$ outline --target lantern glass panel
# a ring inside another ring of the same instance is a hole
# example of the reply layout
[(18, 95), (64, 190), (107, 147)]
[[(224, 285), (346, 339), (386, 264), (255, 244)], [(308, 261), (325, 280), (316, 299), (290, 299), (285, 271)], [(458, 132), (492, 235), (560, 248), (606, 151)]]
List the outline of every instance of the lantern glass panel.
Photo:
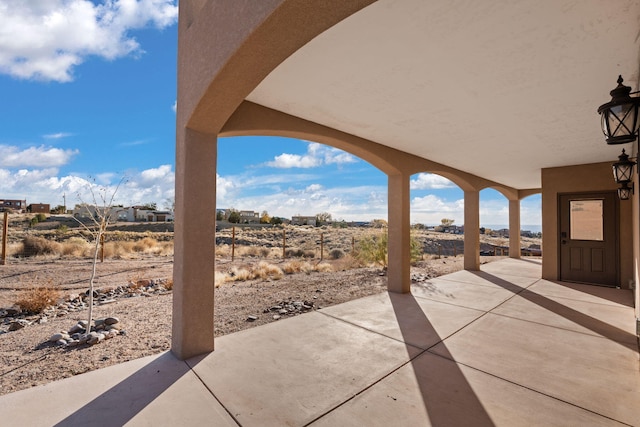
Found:
[(633, 162), (628, 164), (617, 164), (613, 166), (614, 179), (618, 183), (626, 182), (630, 182), (632, 177), (632, 172)]

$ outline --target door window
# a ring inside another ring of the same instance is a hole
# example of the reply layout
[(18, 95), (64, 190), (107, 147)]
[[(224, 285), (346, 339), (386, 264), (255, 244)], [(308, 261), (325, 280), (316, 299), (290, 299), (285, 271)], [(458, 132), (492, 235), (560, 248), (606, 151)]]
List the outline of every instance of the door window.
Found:
[(604, 241), (603, 213), (603, 200), (570, 200), (570, 239), (575, 240)]

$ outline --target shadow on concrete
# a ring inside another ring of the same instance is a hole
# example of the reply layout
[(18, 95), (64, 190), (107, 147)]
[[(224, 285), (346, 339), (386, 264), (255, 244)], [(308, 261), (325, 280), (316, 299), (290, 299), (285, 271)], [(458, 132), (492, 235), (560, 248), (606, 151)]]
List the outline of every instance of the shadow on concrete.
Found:
[[(415, 374), (425, 408), (432, 426), (470, 426), (487, 427), (495, 425), (451, 354), (447, 353), (445, 357), (432, 355), (425, 350), (410, 361)], [(413, 295), (388, 293), (405, 343), (409, 352), (410, 343), (432, 341), (433, 337), (438, 335), (435, 329)], [(436, 344), (441, 344), (443, 338), (439, 337)]]
[(167, 352), (152, 361), (119, 383), (103, 393), (55, 425), (56, 427), (81, 426), (92, 426), (109, 427), (122, 426), (131, 420), (153, 401), (168, 389), (184, 375), (191, 370), (186, 363), (175, 358), (171, 353)]
[[(474, 274), (515, 294), (566, 319), (610, 340), (621, 344), (632, 349), (637, 350), (637, 337), (630, 333), (598, 319), (592, 317), (549, 298), (545, 296), (483, 271), (475, 271)], [(613, 298), (612, 301), (617, 302), (622, 299), (615, 297), (615, 290), (608, 288), (595, 287), (591, 286), (592, 289), (588, 289), (590, 285), (580, 285), (557, 283), (558, 285), (573, 289), (579, 286), (584, 288), (579, 290), (604, 299)], [(609, 295), (605, 295), (604, 291), (609, 291)]]

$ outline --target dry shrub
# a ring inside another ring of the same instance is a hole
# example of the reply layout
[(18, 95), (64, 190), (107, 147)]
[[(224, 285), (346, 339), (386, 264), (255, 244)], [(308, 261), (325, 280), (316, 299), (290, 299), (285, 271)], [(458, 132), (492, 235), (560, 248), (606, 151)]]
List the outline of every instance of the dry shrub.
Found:
[(135, 252), (146, 252), (150, 251), (158, 245), (158, 241), (157, 240), (150, 237), (146, 237), (134, 243), (132, 249)]
[(172, 290), (174, 282), (172, 278), (168, 278), (163, 284), (163, 287), (167, 290)]
[(254, 278), (259, 278), (263, 279), (271, 278), (275, 280), (281, 279), (284, 275), (283, 271), (278, 266), (268, 263), (262, 260), (257, 266), (254, 270), (253, 268)]
[(285, 253), (287, 257), (303, 257), (305, 252), (302, 249), (298, 248), (289, 248), (285, 250)]
[(349, 254), (333, 263), (334, 271), (344, 271), (359, 268), (364, 265), (358, 259), (354, 257)]
[(303, 257), (306, 258), (315, 258), (315, 251), (313, 250), (305, 250), (303, 253)]
[(173, 242), (160, 242), (154, 251), (154, 254), (161, 256), (172, 256), (174, 253), (174, 247)]
[(17, 305), (25, 312), (37, 314), (42, 312), (46, 308), (56, 303), (56, 302), (59, 297), (59, 291), (50, 286), (36, 286), (38, 287), (33, 287), (22, 292), (19, 298), (15, 303)]
[(306, 262), (301, 263), (300, 270), (300, 271), (304, 273), (309, 274), (315, 270), (314, 266), (308, 262), (304, 261)]
[(253, 257), (258, 257), (259, 255), (259, 247), (251, 246), (243, 246), (240, 251), (244, 256)]
[(284, 263), (282, 267), (282, 271), (286, 274), (293, 274), (301, 271), (301, 267), (302, 263), (301, 261), (300, 261), (295, 260)]
[(230, 278), (229, 280), (232, 281), (244, 281), (249, 280), (253, 278), (252, 272), (244, 268), (232, 267), (232, 268), (229, 274)]
[(231, 251), (231, 247), (230, 246), (225, 244), (220, 244), (222, 245), (216, 245), (215, 250), (215, 256), (218, 257), (226, 257), (230, 256)]
[(110, 258), (118, 259), (127, 258), (125, 257), (133, 252), (134, 242), (124, 241), (110, 241), (105, 243), (104, 252), (105, 250), (105, 257)]
[(23, 245), (22, 256), (27, 257), (31, 256), (48, 255), (60, 254), (62, 251), (62, 247), (60, 243), (53, 241), (48, 240), (44, 238), (32, 236), (28, 236), (23, 239)]
[(216, 288), (221, 287), (219, 286), (228, 280), (230, 280), (229, 276), (225, 273), (217, 271), (215, 271), (214, 286)]
[(260, 257), (264, 258), (268, 258), (269, 257), (271, 253), (271, 249), (266, 247), (260, 247), (259, 249), (259, 253)]
[(86, 252), (90, 250), (90, 244), (82, 238), (78, 237), (73, 237), (60, 244), (62, 247), (62, 256), (74, 257), (78, 258), (86, 256)]
[(316, 265), (314, 269), (318, 272), (331, 272), (333, 271), (333, 267), (328, 263), (320, 263)]
[(330, 258), (334, 259), (335, 260), (341, 259), (345, 257), (345, 253), (342, 249), (336, 248), (334, 249), (332, 249), (329, 253)]

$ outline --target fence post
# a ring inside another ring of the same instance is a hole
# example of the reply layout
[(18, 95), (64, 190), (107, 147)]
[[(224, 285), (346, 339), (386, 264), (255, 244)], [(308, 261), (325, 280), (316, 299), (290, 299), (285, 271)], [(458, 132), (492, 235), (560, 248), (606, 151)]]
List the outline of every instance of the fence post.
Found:
[(235, 226), (233, 226), (232, 229), (232, 247), (231, 258), (232, 262), (234, 261), (235, 251)]
[(454, 242), (453, 249), (453, 256), (456, 257), (457, 255), (457, 251), (455, 243)]
[(286, 257), (286, 231), (283, 227), (283, 251), (282, 255), (283, 261)]
[(355, 252), (355, 238), (356, 237), (352, 236), (352, 256)]
[(321, 233), (320, 240), (320, 261), (324, 260), (323, 259), (323, 233)]
[(440, 245), (438, 245), (438, 259), (441, 259), (442, 251), (442, 246)]
[(6, 261), (7, 247), (8, 223), (8, 213), (9, 212), (5, 211), (3, 217), (4, 217), (3, 224), (2, 245), (2, 256), (0, 261), (0, 265), (5, 265)]

